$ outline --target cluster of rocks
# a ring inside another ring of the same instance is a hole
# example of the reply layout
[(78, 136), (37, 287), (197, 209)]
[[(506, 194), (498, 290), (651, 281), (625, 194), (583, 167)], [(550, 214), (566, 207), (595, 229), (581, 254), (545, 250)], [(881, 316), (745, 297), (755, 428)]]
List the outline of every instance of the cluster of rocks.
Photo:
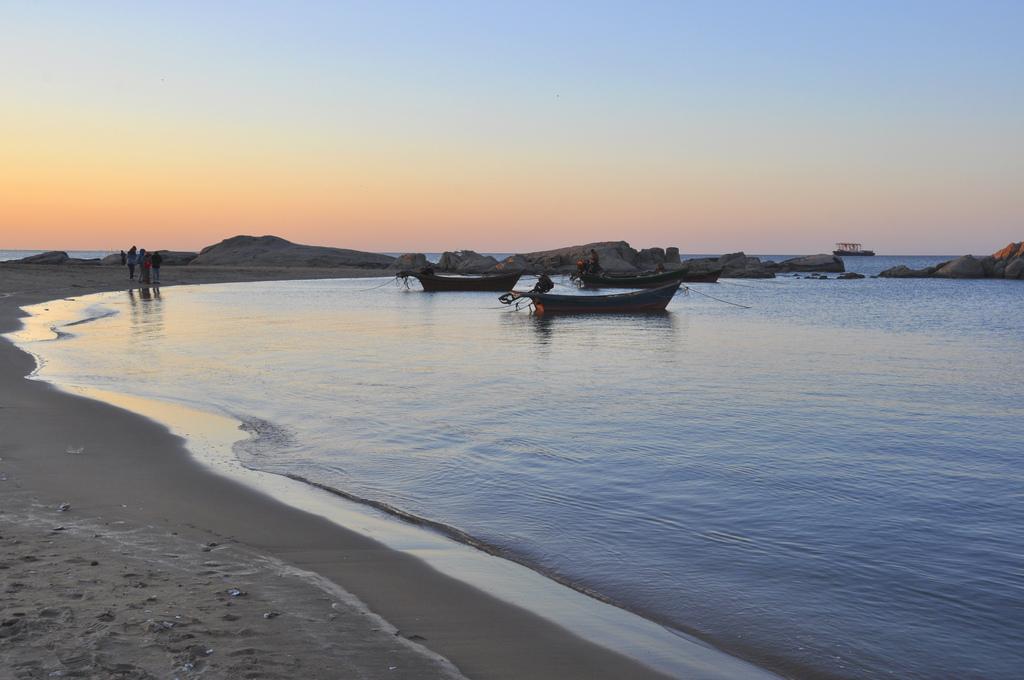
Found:
[[(678, 248), (651, 248), (636, 250), (624, 241), (601, 241), (587, 244), (513, 255), (501, 260), (469, 250), (444, 252), (434, 267), (438, 271), (459, 274), (488, 274), (519, 271), (529, 274), (568, 274), (574, 272), (579, 262), (590, 258), (592, 251), (596, 252), (605, 271), (615, 273), (649, 271), (660, 265), (666, 269), (685, 268), (689, 273), (698, 274), (719, 271), (722, 278), (772, 278), (780, 274), (810, 274), (812, 278), (827, 278), (827, 274), (840, 274), (839, 278), (863, 278), (862, 274), (846, 273), (842, 258), (832, 254), (818, 254), (776, 262), (747, 256), (742, 251), (719, 256), (681, 261)], [(420, 269), (430, 264), (423, 253), (409, 253), (398, 257), (355, 250), (296, 244), (275, 236), (235, 236), (198, 252), (160, 251), (166, 266), (205, 265), (289, 267), (346, 267), (375, 270), (403, 271)], [(921, 270), (913, 270), (902, 264), (882, 272), (879, 276), (891, 278), (995, 278), (1024, 279), (1024, 242), (1011, 244), (993, 255), (976, 258), (968, 255)], [(69, 257), (66, 252), (52, 251), (15, 261), (24, 264), (120, 264), (120, 253), (113, 253), (101, 259), (84, 260)]]
[(602, 268), (607, 272), (622, 273), (649, 271), (661, 265), (666, 269), (685, 269), (694, 275), (720, 270), (722, 278), (774, 278), (778, 273), (799, 272), (845, 272), (843, 260), (833, 255), (815, 255), (787, 260), (779, 263), (746, 256), (743, 252), (731, 253), (720, 257), (698, 258), (681, 261), (678, 248), (651, 248), (635, 250), (626, 241), (596, 242), (595, 243), (513, 255), (501, 261), (468, 250), (443, 253), (435, 268), (440, 271), (461, 274), (483, 274), (517, 270), (530, 274), (566, 274), (574, 272), (579, 262), (590, 258), (592, 249), (598, 254)]
[(1024, 241), (1010, 244), (996, 253), (976, 258), (972, 255), (967, 255), (926, 268), (915, 270), (903, 265), (898, 265), (880, 273), (879, 276), (889, 278), (942, 278), (965, 279), (995, 278), (1024, 280)]

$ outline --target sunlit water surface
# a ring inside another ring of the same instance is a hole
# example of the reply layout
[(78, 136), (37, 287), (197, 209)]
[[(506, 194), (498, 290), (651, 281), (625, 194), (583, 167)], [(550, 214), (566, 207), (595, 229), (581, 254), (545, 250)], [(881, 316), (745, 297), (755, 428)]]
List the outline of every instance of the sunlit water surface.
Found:
[[(791, 678), (1017, 678), (1024, 667), (1024, 436), (1020, 357), (1024, 355), (1023, 282), (864, 279), (847, 281), (786, 278), (696, 285), (659, 315), (538, 317), (499, 306), (496, 293), (428, 294), (375, 279), (235, 284), (107, 294), (45, 305), (58, 336), (18, 342), (41, 358), (43, 379), (178, 402), (247, 422), (253, 438), (235, 449), (245, 466), (299, 477), (436, 522), (515, 560)], [(847, 265), (872, 273), (896, 263), (933, 264), (937, 258), (872, 258)]]

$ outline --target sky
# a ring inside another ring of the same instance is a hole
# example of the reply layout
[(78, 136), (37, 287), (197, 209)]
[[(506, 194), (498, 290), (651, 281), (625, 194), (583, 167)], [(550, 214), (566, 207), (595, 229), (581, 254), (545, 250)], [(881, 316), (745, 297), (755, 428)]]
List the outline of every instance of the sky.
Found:
[(526, 252), (605, 240), (626, 240), (635, 248), (677, 246), (682, 253), (814, 253), (831, 251), (837, 241), (857, 241), (881, 254), (991, 254), (1024, 234), (1024, 1), (660, 2), (446, 2), (103, 1), (1, 0), (0, 5), (0, 249), (105, 250), (144, 241), (153, 248), (193, 251), (239, 234), (279, 236), (295, 242), (381, 252)]

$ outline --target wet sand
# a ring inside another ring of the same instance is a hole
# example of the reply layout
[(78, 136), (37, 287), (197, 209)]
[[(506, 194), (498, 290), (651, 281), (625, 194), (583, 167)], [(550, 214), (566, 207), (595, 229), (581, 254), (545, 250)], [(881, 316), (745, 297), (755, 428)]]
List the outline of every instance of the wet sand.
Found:
[[(667, 676), (622, 655), (585, 641), (540, 617), (440, 573), (418, 559), (212, 473), (192, 459), (183, 442), (158, 423), (102, 402), (86, 399), (24, 377), (34, 369), (34, 359), (4, 340), (0, 344), (0, 677), (48, 677), (60, 670), (61, 676), (145, 678), (186, 677), (193, 672), (216, 678), (559, 678), (663, 678)], [(124, 267), (15, 265), (0, 263), (0, 334), (18, 328), (21, 305), (128, 287)], [(358, 270), (280, 268), (164, 267), (162, 285), (389, 275)], [(691, 677), (722, 677), (722, 668), (706, 668)]]

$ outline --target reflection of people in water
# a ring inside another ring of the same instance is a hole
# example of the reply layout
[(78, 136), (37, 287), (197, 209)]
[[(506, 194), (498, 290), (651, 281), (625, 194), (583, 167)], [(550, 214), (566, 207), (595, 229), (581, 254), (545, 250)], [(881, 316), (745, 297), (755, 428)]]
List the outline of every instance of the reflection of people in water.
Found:
[(538, 293), (547, 293), (554, 287), (554, 283), (546, 273), (542, 273), (538, 278), (537, 282), (531, 292)]

